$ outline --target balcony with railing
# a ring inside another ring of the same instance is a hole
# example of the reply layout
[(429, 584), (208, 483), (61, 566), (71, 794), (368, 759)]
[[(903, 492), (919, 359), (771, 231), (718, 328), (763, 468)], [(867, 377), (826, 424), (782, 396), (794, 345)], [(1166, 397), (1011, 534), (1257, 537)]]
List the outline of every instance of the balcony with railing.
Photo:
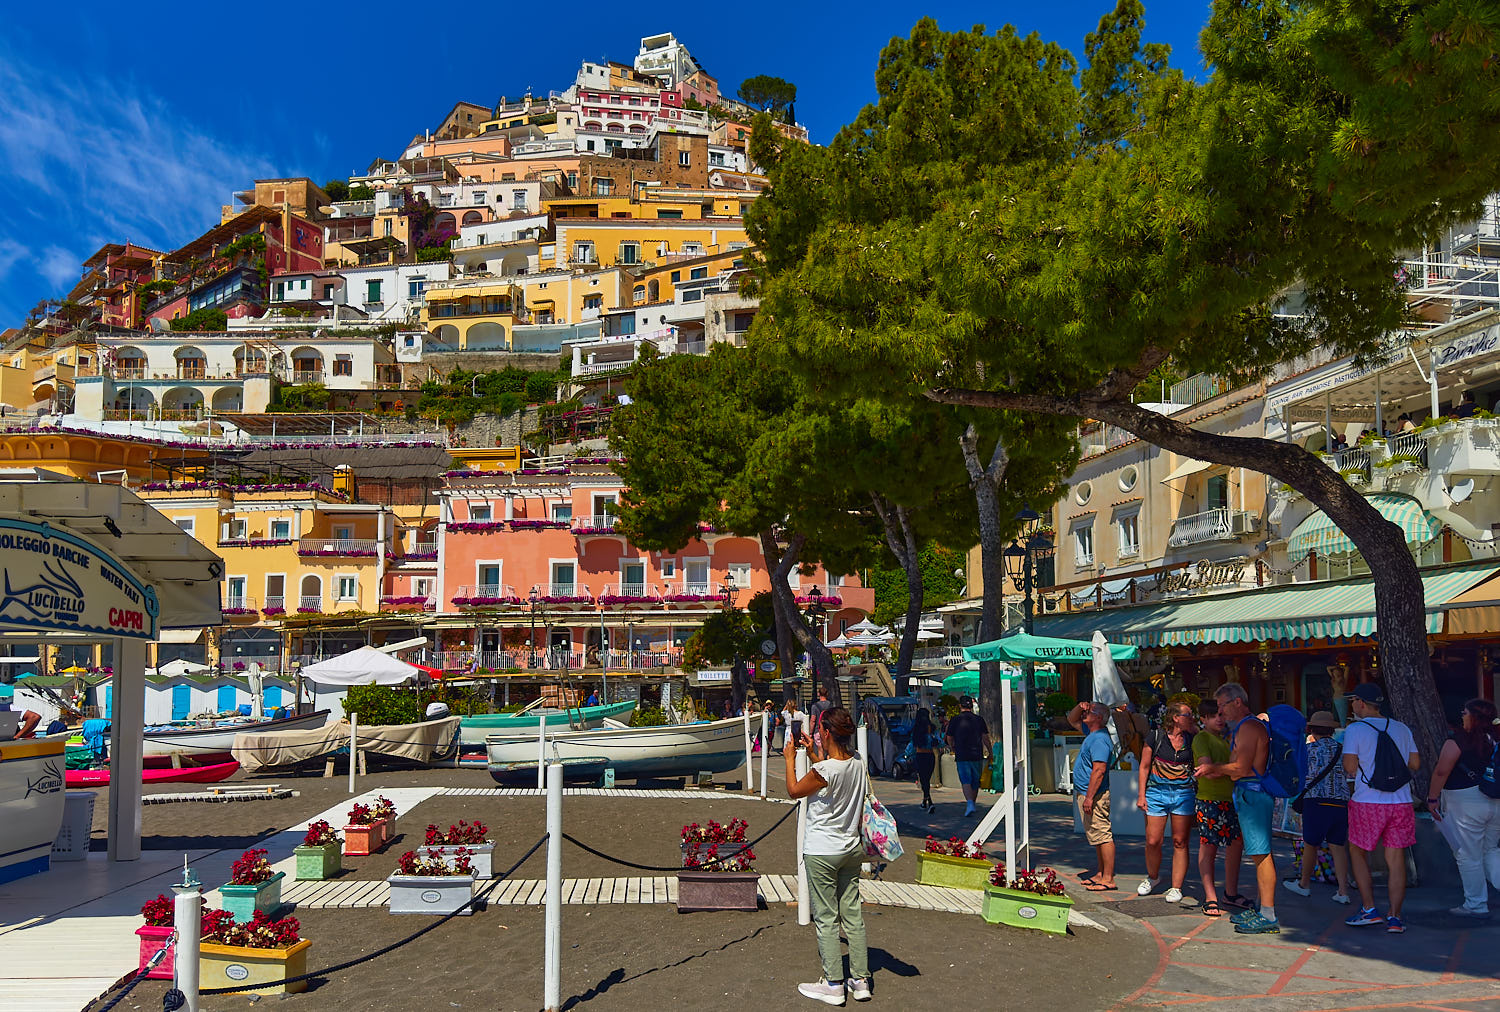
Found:
[(539, 587), (539, 606), (584, 604), (592, 604), (594, 599), (586, 585), (574, 582), (544, 584)]
[(299, 613), (317, 613), (323, 611), (323, 599), (321, 595), (301, 595), (298, 600), (298, 609)]
[(284, 614), (286, 605), (286, 599), (284, 595), (277, 595), (273, 596), (267, 596), (264, 600), (263, 610), (265, 614), (270, 615)]
[(292, 373), (292, 382), (299, 385), (304, 384), (323, 382), (324, 371), (320, 369), (294, 369)]
[(221, 612), (227, 616), (245, 616), (257, 614), (257, 603), (255, 598), (242, 595), (231, 595), (225, 597)]
[(349, 539), (303, 538), (298, 541), (297, 554), (303, 557), (366, 558), (373, 559), (378, 556), (380, 542), (372, 539)]
[(1258, 517), (1252, 512), (1220, 507), (1183, 517), (1174, 521), (1167, 545), (1174, 548), (1214, 542), (1233, 540), (1243, 535), (1254, 533), (1258, 525)]
[(658, 586), (644, 582), (629, 581), (617, 583), (606, 584), (598, 594), (597, 601), (601, 606), (620, 606), (636, 604), (646, 604), (655, 605), (660, 603), (662, 596), (661, 590)]
[(493, 584), (461, 585), (452, 596), (454, 606), (460, 608), (512, 608), (525, 606), (529, 603), (521, 596), (517, 594), (515, 588), (509, 585)]
[[(957, 667), (965, 663), (962, 647), (954, 646), (936, 646), (932, 647), (919, 647), (914, 651), (912, 663), (913, 668), (929, 669)], [(900, 644), (898, 640), (893, 649)]]
[(596, 515), (576, 517), (571, 520), (571, 531), (578, 537), (597, 536), (624, 536), (616, 532), (618, 517), (612, 514), (600, 514)]
[(723, 601), (723, 587), (706, 579), (695, 579), (683, 578), (667, 583), (663, 590), (663, 600), (668, 603), (683, 604), (708, 604)]
[(795, 599), (798, 604), (804, 606), (816, 603), (826, 608), (836, 609), (844, 605), (844, 587), (827, 583), (826, 585), (812, 585), (794, 588)]
[(425, 611), (432, 611), (436, 609), (437, 602), (435, 597), (430, 595), (390, 595), (384, 594), (379, 598), (382, 609), (390, 608), (395, 609), (419, 609)]

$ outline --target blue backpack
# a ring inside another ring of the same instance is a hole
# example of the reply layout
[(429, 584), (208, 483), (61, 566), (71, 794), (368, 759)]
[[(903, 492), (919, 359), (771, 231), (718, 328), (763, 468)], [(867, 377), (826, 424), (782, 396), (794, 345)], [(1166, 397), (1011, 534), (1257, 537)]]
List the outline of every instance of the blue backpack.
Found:
[[(1306, 720), (1302, 713), (1290, 705), (1278, 704), (1267, 709), (1267, 720), (1261, 722), (1268, 732), (1268, 758), (1266, 770), (1259, 775), (1258, 779), (1264, 791), (1273, 797), (1292, 798), (1302, 792), (1307, 780), (1307, 762), (1304, 742), (1306, 735)], [(1235, 731), (1246, 722), (1258, 718), (1249, 715), (1236, 724)]]

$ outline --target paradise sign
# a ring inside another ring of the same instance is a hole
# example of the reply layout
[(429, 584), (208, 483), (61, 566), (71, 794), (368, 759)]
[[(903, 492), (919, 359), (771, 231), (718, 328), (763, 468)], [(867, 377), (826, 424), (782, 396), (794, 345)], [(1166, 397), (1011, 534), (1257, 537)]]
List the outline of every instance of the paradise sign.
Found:
[(48, 524), (0, 517), (0, 626), (35, 630), (84, 632), (146, 640), (156, 639), (159, 604), (154, 589), (143, 584), (115, 559), (76, 535)]

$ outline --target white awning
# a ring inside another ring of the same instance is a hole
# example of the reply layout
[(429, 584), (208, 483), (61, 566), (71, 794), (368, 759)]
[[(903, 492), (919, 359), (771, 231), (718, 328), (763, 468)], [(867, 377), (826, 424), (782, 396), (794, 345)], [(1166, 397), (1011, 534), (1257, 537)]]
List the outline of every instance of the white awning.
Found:
[(367, 684), (398, 685), (420, 677), (421, 670), (370, 646), (363, 646), (345, 654), (301, 668), (301, 674), (306, 680), (325, 685), (358, 685)]
[(178, 644), (193, 644), (202, 639), (205, 630), (201, 627), (194, 629), (161, 629), (158, 638), (157, 643)]
[(1190, 458), (1186, 458), (1178, 464), (1176, 468), (1168, 475), (1161, 479), (1160, 483), (1165, 484), (1193, 475), (1214, 466), (1212, 463)]

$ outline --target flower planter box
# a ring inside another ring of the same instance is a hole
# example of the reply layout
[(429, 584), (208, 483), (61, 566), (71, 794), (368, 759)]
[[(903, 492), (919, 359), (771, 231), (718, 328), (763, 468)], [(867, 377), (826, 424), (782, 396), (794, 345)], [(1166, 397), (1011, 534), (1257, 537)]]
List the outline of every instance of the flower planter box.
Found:
[[(307, 973), (307, 953), (312, 941), (303, 939), (285, 949), (232, 946), (205, 942), (200, 944), (200, 986), (204, 988), (229, 987), (278, 982)], [(258, 990), (254, 994), (299, 993), (308, 989), (306, 980)]]
[(678, 893), (677, 908), (680, 913), (699, 911), (729, 910), (752, 911), (758, 910), (758, 888), (759, 872), (715, 872), (684, 869), (678, 872)]
[(368, 856), (377, 852), (392, 839), (392, 820), (380, 820), (365, 826), (347, 826), (343, 828), (344, 837), (343, 854), (347, 856)]
[(986, 859), (966, 858), (921, 852), (917, 854), (918, 866), (916, 881), (924, 885), (981, 890), (988, 886), (993, 863)]
[(253, 919), (255, 911), (260, 910), (271, 914), (281, 906), (281, 886), (285, 872), (276, 872), (271, 878), (263, 882), (250, 885), (223, 884), (219, 889), (222, 899), (222, 908), (232, 914), (237, 922), (247, 923)]
[(431, 847), (423, 845), (415, 849), (420, 858), (425, 859), (436, 850), (441, 850), (447, 862), (451, 868), (454, 850), (461, 847), (468, 851), (470, 861), (475, 877), (479, 879), (488, 879), (494, 877), (492, 859), (494, 843), (488, 840), (478, 844), (456, 844)]
[[(412, 876), (393, 874), (386, 879), (389, 885), (389, 909), (391, 914), (432, 914), (441, 915), (454, 912), (473, 897), (475, 880), (474, 875), (458, 876)], [(460, 911), (460, 916), (470, 915), (474, 911), (471, 906)]]
[(296, 863), (295, 879), (298, 881), (325, 880), (341, 870), (341, 844), (337, 842), (316, 846), (300, 845), (294, 848)]
[(984, 920), (989, 923), (1036, 929), (1059, 934), (1066, 933), (1069, 912), (1074, 901), (1068, 896), (1042, 896), (1035, 893), (987, 885), (984, 891), (981, 914)]
[[(149, 960), (158, 951), (166, 946), (175, 929), (171, 926), (143, 925), (135, 930), (139, 938), (139, 957), (138, 970), (145, 968)], [(174, 968), (175, 952), (169, 949), (163, 961), (147, 973), (147, 979), (174, 979)]]

